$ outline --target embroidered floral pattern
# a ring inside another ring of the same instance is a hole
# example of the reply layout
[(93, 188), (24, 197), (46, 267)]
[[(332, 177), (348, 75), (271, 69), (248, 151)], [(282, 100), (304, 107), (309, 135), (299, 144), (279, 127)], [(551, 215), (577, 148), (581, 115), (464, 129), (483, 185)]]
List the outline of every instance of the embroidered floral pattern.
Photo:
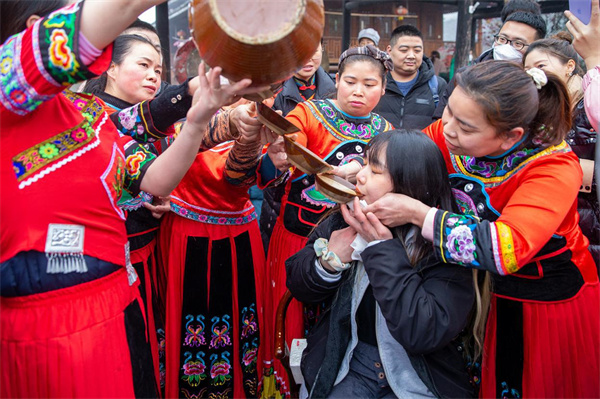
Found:
[(158, 350), (159, 372), (159, 380), (160, 388), (163, 398), (164, 396), (164, 389), (166, 381), (166, 370), (165, 347), (166, 349), (165, 332), (163, 328), (158, 328), (156, 332), (158, 343)]
[(205, 372), (206, 366), (203, 359), (204, 355), (204, 352), (199, 352), (195, 355), (197, 360), (193, 360), (192, 353), (190, 352), (184, 352), (185, 360), (182, 368), (183, 374), (181, 379), (186, 382), (193, 387), (197, 387), (207, 376)]
[(43, 38), (44, 42), (40, 42), (40, 51), (42, 55), (44, 66), (49, 73), (57, 82), (61, 82), (66, 85), (73, 84), (94, 76), (82, 67), (73, 50), (78, 32), (76, 28), (76, 13), (79, 8), (78, 3), (70, 7), (51, 14), (43, 21), (40, 31)]
[(57, 29), (52, 31), (51, 35), (49, 53), (51, 62), (54, 66), (63, 70), (68, 71), (79, 67), (74, 55), (69, 46), (69, 39), (66, 32), (62, 29)]
[(373, 137), (379, 133), (391, 129), (391, 125), (387, 121), (377, 114), (371, 113), (370, 118), (366, 118), (364, 123), (358, 122), (358, 118), (354, 120), (345, 116), (341, 111), (336, 108), (330, 100), (319, 100), (305, 102), (311, 112), (323, 125), (330, 133), (340, 141), (344, 141), (356, 139), (364, 141), (368, 141)]
[(255, 304), (252, 304), (248, 307), (244, 307), (242, 310), (242, 330), (241, 334), (242, 338), (246, 338), (254, 334), (258, 331), (258, 326), (256, 320), (256, 312), (254, 308)]
[(140, 146), (133, 154), (127, 156), (126, 163), (127, 170), (129, 174), (133, 179), (139, 177), (141, 171), (141, 167), (146, 159), (147, 159), (146, 152), (142, 151)]
[(471, 198), (467, 194), (460, 190), (452, 188), (452, 191), (456, 202), (459, 208), (460, 213), (472, 216), (478, 216), (477, 208), (476, 208), (475, 204)]
[(129, 130), (133, 129), (135, 125), (138, 121), (138, 114), (137, 107), (131, 107), (121, 110), (118, 114), (118, 121), (122, 124), (124, 128)]
[(140, 144), (128, 137), (121, 137), (120, 142), (125, 144), (124, 145), (126, 164), (126, 170), (127, 172), (124, 187), (126, 195), (121, 198), (121, 202), (129, 201), (140, 193), (140, 188), (143, 177), (150, 166), (156, 158), (156, 155), (148, 150)]
[[(93, 125), (95, 125), (101, 113), (101, 106), (92, 99), (85, 101), (80, 98), (78, 99), (86, 102), (82, 109), (83, 121), (74, 127), (58, 134), (18, 154), (12, 158), (13, 168), (19, 182), (21, 182), (53, 163), (59, 160), (64, 160), (67, 156), (89, 144), (96, 138), (96, 134)], [(68, 95), (66, 97), (70, 99), (79, 97)]]
[(211, 319), (212, 325), (212, 332), (211, 339), (209, 347), (212, 348), (225, 347), (231, 345), (230, 331), (230, 325), (229, 320), (231, 316), (225, 315), (221, 318), (216, 316)]
[(11, 51), (6, 51), (8, 52), (2, 53), (0, 60), (0, 77), (4, 78), (10, 71), (13, 64), (13, 55)]
[(251, 344), (247, 342), (244, 345), (242, 349), (243, 353), (242, 354), (242, 363), (246, 372), (254, 372), (257, 360), (258, 346), (255, 339)]
[[(193, 315), (187, 315), (186, 318), (187, 321), (186, 326), (185, 336), (183, 345), (193, 347), (195, 346), (198, 347), (201, 345), (206, 345), (205, 337), (204, 332), (205, 327), (204, 320), (205, 317), (202, 315), (197, 315), (195, 319)], [(192, 324), (195, 320), (199, 324)]]
[(211, 216), (199, 213), (183, 207), (175, 203), (171, 202), (171, 210), (175, 213), (183, 217), (200, 222), (205, 223), (211, 224), (230, 225), (238, 225), (245, 224), (249, 223), (257, 218), (257, 215), (255, 211), (253, 211), (249, 214), (245, 216), (235, 217), (221, 217)]
[(232, 366), (229, 360), (230, 353), (226, 351), (221, 354), (221, 358), (216, 354), (211, 355), (210, 359), (211, 361), (211, 366), (210, 375), (212, 380), (210, 384), (219, 386), (224, 384), (229, 381), (233, 377), (231, 376)]
[(477, 250), (477, 243), (473, 233), (474, 230), (477, 226), (477, 218), (470, 216), (455, 214), (451, 214), (447, 212), (443, 215), (446, 216), (445, 221), (443, 226), (444, 230), (443, 241), (444, 239), (443, 251), (443, 257), (450, 259), (455, 263), (462, 265), (479, 266)]

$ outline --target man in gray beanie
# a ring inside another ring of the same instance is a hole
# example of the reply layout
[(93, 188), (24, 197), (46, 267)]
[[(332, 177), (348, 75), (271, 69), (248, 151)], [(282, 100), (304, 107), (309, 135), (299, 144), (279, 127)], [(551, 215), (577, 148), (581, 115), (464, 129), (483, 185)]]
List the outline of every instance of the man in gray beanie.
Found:
[(369, 44), (373, 45), (377, 48), (380, 38), (378, 33), (375, 29), (371, 28), (367, 28), (360, 31), (357, 38), (359, 46), (365, 46)]

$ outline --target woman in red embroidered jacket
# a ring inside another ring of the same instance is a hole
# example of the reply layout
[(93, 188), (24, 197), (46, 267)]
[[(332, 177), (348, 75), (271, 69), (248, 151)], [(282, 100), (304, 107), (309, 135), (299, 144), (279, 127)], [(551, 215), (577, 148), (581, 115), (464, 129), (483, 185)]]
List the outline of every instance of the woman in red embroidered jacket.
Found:
[(254, 208), (249, 198), (248, 188), (254, 184), (259, 157), (263, 146), (259, 139), (262, 125), (253, 116), (253, 103), (225, 110), (219, 124), (205, 136), (216, 146), (198, 154), (191, 168), (171, 196), (171, 212), (164, 217), (159, 234), (159, 253), (166, 278), (165, 363), (166, 397), (209, 397), (230, 398), (257, 397), (262, 374), (262, 346), (273, 344), (264, 338), (263, 308), (266, 297), (264, 250)]
[[(182, 177), (197, 153), (207, 124), (215, 111), (249, 84), (247, 80), (231, 86), (220, 87), (219, 69), (212, 70), (196, 93), (196, 103), (187, 113), (188, 122), (174, 145), (156, 159), (130, 138), (120, 136), (96, 97), (64, 91), (66, 86), (97, 75), (107, 67), (111, 51), (110, 42), (145, 9), (163, 1), (159, 0), (123, 0), (111, 2), (80, 2), (59, 10), (36, 22), (26, 30), (11, 37), (0, 47), (0, 115), (2, 119), (0, 166), (2, 201), (0, 211), (1, 332), (0, 397), (156, 397), (151, 362), (144, 332), (145, 324), (135, 274), (128, 260), (127, 240), (122, 212), (116, 202), (124, 195), (136, 195), (140, 189), (159, 195), (168, 195)], [(17, 14), (4, 12), (10, 5), (2, 2), (2, 25)]]
[(582, 178), (578, 159), (564, 140), (571, 126), (570, 102), (567, 88), (559, 77), (535, 68), (524, 72), (521, 66), (510, 62), (490, 61), (471, 67), (457, 77), (457, 87), (450, 98), (442, 119), (429, 126), (425, 132), (441, 147), (449, 170), (451, 183), (461, 214), (431, 208), (418, 201), (402, 195), (387, 195), (365, 208), (366, 218), (361, 212), (353, 226), (360, 230), (376, 224), (371, 212), (388, 227), (411, 223), (423, 228), (423, 236), (433, 242), (434, 249), (442, 261), (488, 271), (492, 276), (494, 292), (488, 317), (482, 365), (481, 397), (557, 398), (600, 397), (600, 331), (599, 284), (595, 265), (579, 226), (576, 199)]

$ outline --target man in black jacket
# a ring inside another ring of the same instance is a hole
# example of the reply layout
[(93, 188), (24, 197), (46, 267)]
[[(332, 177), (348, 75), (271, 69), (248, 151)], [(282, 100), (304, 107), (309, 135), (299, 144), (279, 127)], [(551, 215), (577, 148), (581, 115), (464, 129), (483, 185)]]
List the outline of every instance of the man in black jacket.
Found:
[(402, 25), (393, 30), (387, 50), (391, 57), (394, 65), (393, 70), (387, 74), (386, 92), (374, 111), (387, 119), (395, 128), (422, 129), (430, 124), (437, 105), (437, 99), (446, 87), (446, 80), (435, 75), (432, 62), (423, 54), (423, 40), (421, 32), (415, 27), (408, 25)]

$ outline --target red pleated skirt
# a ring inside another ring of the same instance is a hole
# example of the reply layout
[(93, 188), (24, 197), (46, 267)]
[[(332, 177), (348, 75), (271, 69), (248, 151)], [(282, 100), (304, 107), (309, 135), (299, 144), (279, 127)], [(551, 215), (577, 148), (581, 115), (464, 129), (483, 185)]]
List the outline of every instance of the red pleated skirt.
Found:
[[(228, 331), (227, 340), (231, 339), (233, 350), (228, 350), (226, 367), (230, 367), (228, 375), (232, 376), (232, 388), (228, 387), (231, 380), (221, 379), (220, 397), (242, 398), (257, 395), (263, 362), (262, 350), (266, 342), (264, 324), (265, 280), (265, 259), (259, 227), (256, 221), (241, 225), (220, 225), (203, 223), (181, 217), (173, 213), (168, 213), (162, 222), (158, 241), (159, 267), (163, 269), (159, 274), (166, 277), (165, 291), (166, 303), (165, 328), (165, 362), (166, 398), (181, 397), (210, 397), (218, 395), (210, 390), (215, 388), (216, 375), (212, 374), (210, 359), (218, 354), (210, 355), (212, 343), (224, 337), (222, 327), (210, 327), (214, 317), (204, 316), (223, 304), (214, 300), (215, 295), (223, 295), (231, 304), (228, 310)], [(248, 278), (240, 275), (240, 264), (244, 262), (252, 265), (253, 269), (244, 272), (253, 274), (253, 287), (247, 287), (254, 297), (260, 342), (256, 355), (256, 379), (243, 377), (249, 375), (243, 354), (244, 327), (254, 326), (253, 321), (245, 325), (244, 313), (246, 309), (239, 306), (239, 297), (246, 295), (239, 287), (249, 284)], [(195, 314), (186, 315), (186, 310), (196, 305), (185, 301), (184, 291), (189, 291), (192, 284), (198, 299), (207, 308), (204, 315)], [(206, 242), (208, 258), (193, 257), (197, 242)], [(231, 281), (228, 286), (212, 284), (223, 274), (231, 274)], [(185, 281), (191, 270), (186, 270), (186, 263), (188, 269), (198, 266), (195, 272), (196, 281)], [(248, 251), (240, 254), (240, 238), (249, 245)], [(186, 323), (181, 314), (186, 318), (190, 317), (192, 329), (188, 330), (181, 327)], [(216, 249), (225, 244), (226, 250)], [(214, 261), (217, 256), (225, 261)], [(206, 326), (200, 328), (200, 319)], [(182, 369), (186, 374), (182, 376)]]
[(134, 390), (130, 354), (124, 321), (124, 309), (137, 299), (143, 308), (136, 283), (129, 287), (127, 272), (123, 269), (103, 278), (79, 285), (35, 295), (0, 299), (1, 317), (0, 396), (4, 398), (23, 398), (27, 397), (50, 398), (134, 398)]
[(499, 326), (497, 322), (498, 302), (507, 299), (493, 295), (487, 325), (481, 383), (480, 398), (508, 397), (535, 398), (600, 398), (600, 297), (599, 283), (585, 284), (576, 296), (567, 300), (552, 302), (522, 302), (522, 311), (522, 352), (523, 359), (515, 358), (512, 367), (522, 367), (522, 388), (513, 392), (514, 387), (504, 383), (496, 376), (502, 372), (497, 369), (497, 351), (503, 350), (510, 351), (511, 347), (501, 348), (497, 346)]
[[(278, 304), (287, 289), (286, 284), (286, 276), (285, 261), (290, 257), (305, 247), (308, 238), (293, 233), (285, 229), (280, 218), (278, 218), (271, 237), (267, 260), (268, 279), (270, 284), (267, 293), (270, 299), (266, 302), (269, 307), (265, 309), (266, 319), (270, 324), (268, 329), (270, 346), (266, 348), (265, 357), (267, 364), (267, 374), (263, 380), (264, 386), (262, 398), (271, 397), (277, 393), (288, 398), (290, 394), (290, 387), (287, 374), (280, 362), (274, 358), (274, 340), (275, 318)], [(286, 335), (286, 341), (289, 347), (293, 338), (304, 338), (304, 315), (303, 304), (293, 298), (287, 310), (285, 321)]]

